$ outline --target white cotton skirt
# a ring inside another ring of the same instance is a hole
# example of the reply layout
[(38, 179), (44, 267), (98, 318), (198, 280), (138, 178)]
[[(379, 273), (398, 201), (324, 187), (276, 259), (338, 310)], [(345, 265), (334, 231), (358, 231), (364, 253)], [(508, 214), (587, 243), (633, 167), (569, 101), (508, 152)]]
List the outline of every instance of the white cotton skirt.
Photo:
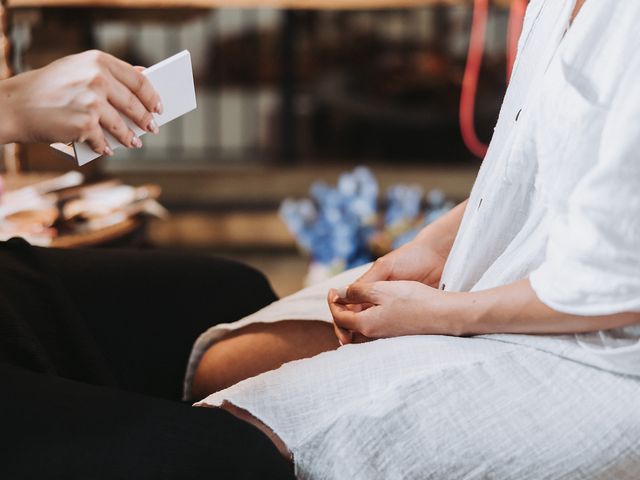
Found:
[[(226, 401), (246, 410), (272, 429), (291, 450), (298, 479), (561, 479), (640, 479), (640, 380), (636, 377), (617, 374), (571, 359), (572, 343), (558, 336), (550, 341), (556, 350), (514, 343), (506, 336), (463, 338), (440, 336), (408, 336), (348, 346), (307, 359), (288, 363), (276, 370), (253, 377), (199, 401), (197, 405), (219, 406)], [(366, 270), (365, 266), (279, 301), (237, 323), (217, 326), (201, 335), (194, 347), (185, 385), (187, 394), (195, 366), (206, 349), (227, 332), (251, 323), (287, 320), (331, 320), (325, 300), (328, 287), (348, 284)]]

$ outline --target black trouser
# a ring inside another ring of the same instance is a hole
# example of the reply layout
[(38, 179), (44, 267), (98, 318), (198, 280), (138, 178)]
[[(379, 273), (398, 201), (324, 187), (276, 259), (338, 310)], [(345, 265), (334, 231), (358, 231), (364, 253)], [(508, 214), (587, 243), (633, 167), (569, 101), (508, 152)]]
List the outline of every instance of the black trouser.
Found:
[(129, 479), (292, 478), (292, 468), (282, 459), (267, 437), (251, 426), (218, 409), (195, 408), (179, 401), (184, 373), (190, 349), (197, 335), (213, 324), (237, 320), (276, 299), (266, 280), (258, 272), (236, 263), (200, 256), (144, 251), (80, 250), (67, 251), (32, 248), (21, 242), (0, 243), (0, 479), (36, 478)]

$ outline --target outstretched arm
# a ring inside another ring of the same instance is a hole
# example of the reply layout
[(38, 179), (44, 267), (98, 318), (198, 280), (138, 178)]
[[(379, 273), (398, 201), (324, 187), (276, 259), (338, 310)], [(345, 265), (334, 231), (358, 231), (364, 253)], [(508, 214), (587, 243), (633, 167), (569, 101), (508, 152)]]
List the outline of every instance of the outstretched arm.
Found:
[(158, 128), (153, 119), (153, 113), (161, 113), (162, 107), (159, 96), (140, 70), (108, 54), (98, 51), (90, 51), (60, 59), (45, 67), (22, 74), (0, 82), (0, 144), (15, 142), (56, 142), (87, 141), (96, 152), (108, 155), (112, 154), (103, 134), (103, 128), (111, 133), (119, 142), (128, 147), (136, 148), (141, 146), (141, 141), (126, 125), (119, 113), (123, 114), (144, 130), (157, 134)]

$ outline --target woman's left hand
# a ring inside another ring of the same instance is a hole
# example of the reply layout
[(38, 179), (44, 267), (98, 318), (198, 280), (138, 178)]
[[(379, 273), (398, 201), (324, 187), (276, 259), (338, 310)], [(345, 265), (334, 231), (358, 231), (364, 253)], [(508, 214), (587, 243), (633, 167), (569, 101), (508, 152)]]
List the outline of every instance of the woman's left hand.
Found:
[(421, 334), (453, 334), (455, 330), (451, 324), (451, 315), (447, 315), (448, 305), (452, 293), (439, 290), (416, 281), (381, 281), (370, 283), (354, 283), (344, 289), (329, 291), (328, 304), (333, 316), (336, 334), (342, 344), (352, 343), (356, 334), (372, 339)]

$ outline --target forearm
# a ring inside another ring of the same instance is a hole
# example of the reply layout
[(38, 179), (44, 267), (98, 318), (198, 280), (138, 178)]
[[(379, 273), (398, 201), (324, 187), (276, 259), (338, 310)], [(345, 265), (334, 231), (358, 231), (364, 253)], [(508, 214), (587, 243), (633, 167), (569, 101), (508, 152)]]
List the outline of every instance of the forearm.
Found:
[(448, 257), (450, 251), (460, 226), (466, 207), (468, 200), (465, 200), (434, 222), (427, 226), (420, 232), (416, 238), (416, 242), (426, 242), (435, 247), (444, 258)]
[(0, 145), (17, 141), (17, 134), (16, 130), (17, 116), (13, 103), (13, 95), (14, 97), (13, 86), (14, 80), (12, 79), (0, 81)]
[(451, 330), (459, 335), (471, 335), (495, 333), (559, 334), (568, 333), (580, 333), (620, 327), (640, 323), (640, 312), (630, 312), (601, 316), (579, 316), (556, 311), (546, 305), (538, 298), (527, 278), (504, 286), (477, 292), (451, 293), (447, 316), (452, 320)]

